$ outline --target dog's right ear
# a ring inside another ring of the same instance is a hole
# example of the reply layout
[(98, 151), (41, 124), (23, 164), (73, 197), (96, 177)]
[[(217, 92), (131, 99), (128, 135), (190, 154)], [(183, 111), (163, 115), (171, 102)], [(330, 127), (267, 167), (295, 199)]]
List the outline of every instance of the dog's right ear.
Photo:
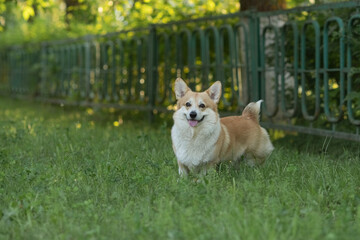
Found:
[(175, 88), (174, 86), (176, 98), (178, 100), (184, 96), (190, 89), (186, 84), (181, 78), (177, 78), (175, 82)]

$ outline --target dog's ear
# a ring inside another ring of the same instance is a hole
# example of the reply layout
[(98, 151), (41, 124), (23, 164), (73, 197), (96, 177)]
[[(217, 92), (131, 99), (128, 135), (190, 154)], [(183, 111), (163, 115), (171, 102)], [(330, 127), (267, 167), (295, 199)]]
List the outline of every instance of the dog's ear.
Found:
[(221, 82), (219, 81), (217, 81), (207, 90), (206, 91), (212, 100), (217, 104), (219, 102), (221, 95)]
[(184, 96), (190, 89), (186, 84), (181, 78), (177, 78), (175, 82), (175, 88), (174, 86), (176, 98), (178, 100)]

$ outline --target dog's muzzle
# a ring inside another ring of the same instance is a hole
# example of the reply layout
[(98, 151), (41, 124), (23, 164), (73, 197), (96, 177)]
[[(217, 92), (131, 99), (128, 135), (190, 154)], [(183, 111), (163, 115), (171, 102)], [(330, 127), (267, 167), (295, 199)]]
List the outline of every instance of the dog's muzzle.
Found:
[(203, 121), (205, 117), (205, 115), (199, 120), (195, 120), (191, 119), (190, 120), (188, 119), (189, 124), (192, 128), (193, 127), (197, 126), (197, 124)]

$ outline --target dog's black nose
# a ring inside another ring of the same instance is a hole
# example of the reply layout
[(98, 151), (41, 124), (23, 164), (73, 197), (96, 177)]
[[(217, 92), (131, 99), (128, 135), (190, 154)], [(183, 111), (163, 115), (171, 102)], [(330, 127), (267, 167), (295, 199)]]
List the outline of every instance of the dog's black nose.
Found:
[(190, 112), (190, 116), (192, 119), (196, 118), (197, 114), (195, 111), (191, 111), (193, 112)]

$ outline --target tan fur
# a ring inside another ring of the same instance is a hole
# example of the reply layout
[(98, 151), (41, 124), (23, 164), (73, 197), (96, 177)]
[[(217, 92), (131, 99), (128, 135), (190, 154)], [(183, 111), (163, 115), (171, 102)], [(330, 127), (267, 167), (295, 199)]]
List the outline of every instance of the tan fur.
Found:
[[(237, 156), (237, 152), (239, 152), (239, 149), (244, 149), (244, 154), (256, 161), (255, 164), (260, 164), (264, 162), (268, 154), (267, 149), (263, 146), (270, 143), (269, 142), (266, 130), (261, 127), (251, 116), (243, 116), (236, 116), (221, 118), (221, 124), (227, 131), (226, 135), (223, 131), (219, 137), (219, 142), (227, 142), (222, 139), (229, 138), (228, 144), (218, 144), (219, 152), (219, 159), (232, 160), (236, 161)], [(226, 136), (227, 134), (230, 136)]]
[[(174, 125), (172, 131), (173, 149), (178, 159), (179, 171), (180, 174), (186, 174), (190, 171), (194, 171), (198, 172), (213, 166), (223, 161), (237, 161), (243, 154), (250, 161), (255, 164), (259, 164), (263, 163), (273, 150), (267, 131), (259, 125), (259, 114), (261, 101), (254, 103), (250, 103), (244, 110), (241, 116), (224, 117), (220, 119), (218, 115), (217, 104), (221, 95), (221, 83), (217, 82), (204, 92), (192, 92), (180, 78), (175, 82), (175, 90), (177, 94), (177, 111), (174, 115)], [(199, 122), (195, 127), (188, 126), (189, 114), (192, 111), (197, 113)], [(204, 104), (206, 108), (200, 108), (200, 104)]]

